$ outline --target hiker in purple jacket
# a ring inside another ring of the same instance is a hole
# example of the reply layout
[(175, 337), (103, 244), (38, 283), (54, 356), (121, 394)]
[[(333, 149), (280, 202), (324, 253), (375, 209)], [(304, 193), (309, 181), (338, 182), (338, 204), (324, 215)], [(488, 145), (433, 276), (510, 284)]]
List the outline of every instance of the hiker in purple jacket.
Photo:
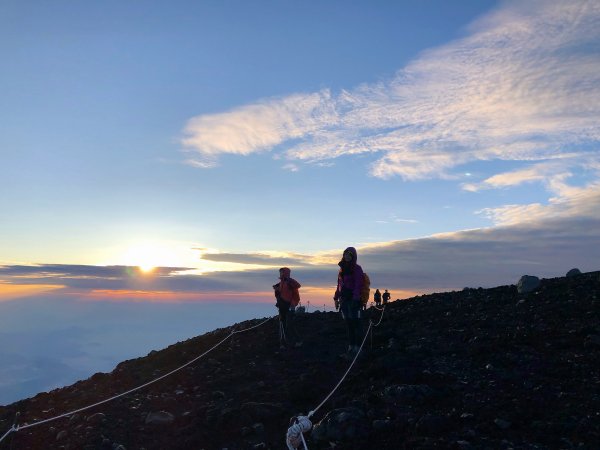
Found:
[(363, 271), (360, 265), (357, 264), (357, 250), (353, 247), (348, 247), (344, 252), (342, 258), (338, 264), (340, 268), (338, 275), (338, 279), (337, 288), (334, 297), (336, 308), (340, 310), (347, 324), (349, 340), (348, 355), (358, 352), (360, 345), (360, 325), (361, 291), (363, 284)]

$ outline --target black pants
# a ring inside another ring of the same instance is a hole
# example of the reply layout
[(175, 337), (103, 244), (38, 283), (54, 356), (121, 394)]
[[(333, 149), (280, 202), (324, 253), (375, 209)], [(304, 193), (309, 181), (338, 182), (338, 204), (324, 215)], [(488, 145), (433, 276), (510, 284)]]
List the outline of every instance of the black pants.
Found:
[(293, 317), (294, 313), (290, 311), (291, 305), (290, 303), (284, 301), (280, 301), (277, 305), (279, 312), (279, 317), (282, 328), (284, 334), (281, 338), (282, 343), (286, 343), (291, 344), (300, 340), (298, 335), (293, 324)]
[(361, 332), (360, 313), (361, 307), (360, 300), (353, 300), (351, 291), (342, 290), (342, 297), (340, 305), (340, 309), (346, 322), (348, 332), (349, 344), (351, 346), (359, 346), (361, 342)]

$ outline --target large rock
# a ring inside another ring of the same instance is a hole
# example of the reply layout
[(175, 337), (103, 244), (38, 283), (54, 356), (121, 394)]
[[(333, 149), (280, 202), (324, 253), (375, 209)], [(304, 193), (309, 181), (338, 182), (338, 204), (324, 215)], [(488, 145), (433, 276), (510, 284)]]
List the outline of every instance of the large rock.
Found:
[(581, 271), (577, 268), (573, 268), (566, 273), (566, 277), (574, 277), (581, 274)]
[(350, 407), (346, 408), (336, 409), (329, 412), (319, 423), (315, 425), (311, 434), (312, 438), (319, 441), (345, 441), (364, 438), (369, 435), (369, 427), (367, 418), (364, 412), (357, 408)]
[(538, 277), (534, 276), (527, 275), (523, 275), (519, 280), (517, 284), (517, 289), (518, 293), (528, 293), (533, 291), (538, 288), (540, 284), (540, 280)]
[(151, 425), (167, 425), (173, 423), (175, 419), (174, 415), (168, 412), (164, 411), (159, 411), (157, 412), (150, 412), (146, 418), (145, 423)]

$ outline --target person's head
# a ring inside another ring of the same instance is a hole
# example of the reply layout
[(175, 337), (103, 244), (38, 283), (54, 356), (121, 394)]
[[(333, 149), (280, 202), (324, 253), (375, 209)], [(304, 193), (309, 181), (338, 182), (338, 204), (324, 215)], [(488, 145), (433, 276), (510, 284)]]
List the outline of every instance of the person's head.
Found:
[(342, 259), (346, 262), (351, 263), (355, 263), (357, 259), (357, 252), (355, 248), (353, 247), (349, 247), (344, 250), (343, 257)]
[(386, 288), (385, 292), (387, 293), (388, 291)]
[(291, 269), (290, 269), (286, 267), (283, 267), (279, 269), (279, 278), (282, 279), (289, 278), (291, 274)]

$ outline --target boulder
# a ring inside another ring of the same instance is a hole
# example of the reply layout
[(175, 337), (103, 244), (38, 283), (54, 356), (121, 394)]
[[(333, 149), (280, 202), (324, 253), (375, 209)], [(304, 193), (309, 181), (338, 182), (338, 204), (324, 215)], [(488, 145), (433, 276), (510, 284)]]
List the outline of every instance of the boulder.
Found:
[(365, 413), (361, 410), (353, 407), (332, 410), (318, 423), (314, 426), (311, 435), (312, 438), (318, 441), (347, 441), (364, 438), (370, 435)]
[(173, 423), (175, 420), (175, 416), (169, 412), (163, 411), (159, 411), (157, 412), (149, 412), (145, 420), (145, 423), (151, 425), (167, 425)]
[(99, 412), (87, 417), (87, 419), (86, 419), (88, 423), (98, 423), (102, 422), (105, 418), (107, 416), (103, 413)]
[(519, 280), (517, 284), (517, 289), (518, 293), (528, 293), (533, 291), (538, 288), (540, 284), (540, 280), (538, 277), (534, 276), (527, 275), (523, 275)]
[(566, 273), (566, 277), (574, 277), (581, 274), (581, 271), (577, 268), (573, 268)]
[(56, 439), (58, 441), (62, 441), (66, 439), (68, 435), (68, 433), (66, 430), (62, 430), (57, 434)]

